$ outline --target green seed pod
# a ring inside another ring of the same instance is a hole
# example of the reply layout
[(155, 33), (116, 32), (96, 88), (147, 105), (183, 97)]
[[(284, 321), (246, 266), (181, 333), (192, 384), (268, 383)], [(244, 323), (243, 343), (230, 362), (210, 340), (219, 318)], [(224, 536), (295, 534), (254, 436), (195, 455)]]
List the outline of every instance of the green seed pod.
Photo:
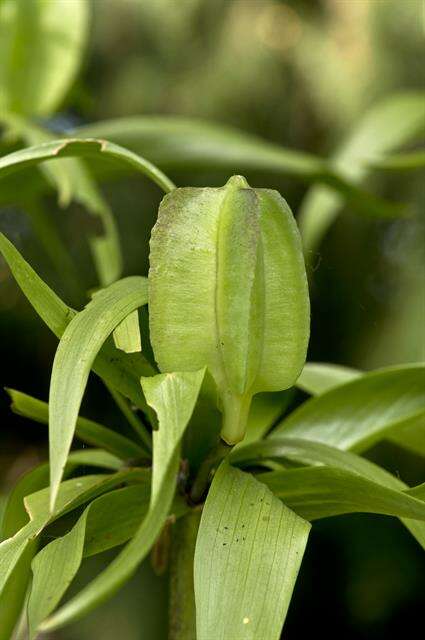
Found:
[(283, 390), (293, 385), (304, 365), (309, 334), (309, 303), (307, 282), (299, 234), (290, 209), (278, 192), (266, 189), (251, 189), (243, 177), (234, 176), (222, 188), (179, 188), (164, 197), (159, 209), (158, 219), (152, 231), (150, 247), (149, 296), (150, 328), (152, 347), (161, 372), (194, 370), (207, 366), (217, 385), (223, 417), (222, 438), (231, 445), (240, 441), (244, 436), (251, 398), (257, 392)]

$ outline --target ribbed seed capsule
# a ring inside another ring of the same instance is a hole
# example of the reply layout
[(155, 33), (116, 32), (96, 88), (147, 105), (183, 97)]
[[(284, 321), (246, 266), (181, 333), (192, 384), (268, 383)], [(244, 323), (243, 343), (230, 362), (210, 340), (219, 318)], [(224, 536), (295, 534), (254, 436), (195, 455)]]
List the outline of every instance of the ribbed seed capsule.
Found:
[(251, 188), (243, 177), (235, 176), (222, 188), (181, 188), (169, 193), (162, 202), (150, 242), (149, 302), (151, 340), (155, 356), (161, 371), (195, 370), (207, 365), (218, 387), (223, 415), (222, 438), (232, 445), (244, 437), (251, 398), (256, 392), (282, 390), (292, 386), (304, 365), (309, 333), (309, 304), (307, 282), (298, 231), (290, 209), (277, 191)]

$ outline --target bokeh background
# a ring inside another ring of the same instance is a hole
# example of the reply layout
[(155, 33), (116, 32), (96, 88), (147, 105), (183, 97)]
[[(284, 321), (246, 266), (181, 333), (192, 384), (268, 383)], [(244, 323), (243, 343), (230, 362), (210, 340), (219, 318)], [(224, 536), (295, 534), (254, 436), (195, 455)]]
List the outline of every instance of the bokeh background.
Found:
[[(154, 114), (202, 118), (240, 128), (275, 144), (327, 158), (333, 157), (374, 106), (401, 93), (424, 90), (423, 0), (96, 0), (88, 3), (89, 27), (81, 42), (81, 59), (67, 88), (53, 112), (34, 118), (34, 122), (57, 132), (107, 119)], [(346, 203), (320, 243), (310, 248), (312, 312), (312, 334), (309, 358), (367, 369), (425, 359), (424, 175), (418, 172), (371, 171), (362, 186), (386, 200), (409, 203), (410, 218), (384, 219), (360, 214)], [(283, 635), (289, 640), (323, 629), (329, 638), (384, 639), (406, 632), (406, 626), (422, 628), (425, 586), (425, 562), (419, 548), (395, 519), (358, 515), (318, 522), (313, 531)], [(68, 286), (62, 270), (50, 260), (37, 234), (36, 213), (0, 195), (0, 226), (45, 280), (69, 303), (82, 305), (81, 294), (96, 286), (96, 277), (85, 239), (93, 224), (81, 205), (73, 204), (62, 210), (53, 191), (44, 194), (38, 205), (70, 252), (81, 293)], [(19, 291), (4, 262), (0, 261), (0, 384), (46, 399), (56, 342)], [(57, 640), (166, 639), (167, 576), (156, 578), (147, 560), (132, 581), (111, 601), (82, 622), (47, 637)], [(124, 251), (124, 275), (147, 273), (148, 237), (161, 196), (158, 189), (139, 176), (102, 181), (102, 191), (115, 214)], [(0, 486), (3, 496), (21, 472), (47, 457), (46, 429), (10, 413), (7, 394), (0, 392)], [(312, 196), (312, 186), (291, 176), (251, 168), (246, 174), (252, 185), (278, 188), (298, 215)], [(388, 444), (372, 451), (370, 455), (409, 482), (423, 481), (424, 462), (409, 452)], [(168, 172), (177, 185), (219, 185), (240, 168), (178, 166)], [(81, 413), (121, 428), (120, 416), (106, 397), (101, 384), (93, 378)], [(6, 51), (5, 18), (10, 0), (0, 3), (0, 53)], [(80, 581), (97, 572), (112, 554), (85, 563)], [(4, 126), (0, 153), (22, 146)], [(422, 140), (419, 134), (402, 149), (416, 149)], [(7, 60), (0, 55), (0, 92), (5, 75), (1, 71)], [(39, 0), (25, 0), (31, 30), (31, 5)], [(84, 0), (68, 0), (73, 7)], [(31, 63), (24, 72), (31, 79)]]

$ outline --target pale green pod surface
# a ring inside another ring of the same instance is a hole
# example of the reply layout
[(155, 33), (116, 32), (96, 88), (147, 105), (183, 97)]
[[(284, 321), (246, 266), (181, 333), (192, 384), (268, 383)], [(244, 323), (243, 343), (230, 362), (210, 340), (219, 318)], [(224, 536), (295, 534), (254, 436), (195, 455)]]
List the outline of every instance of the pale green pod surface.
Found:
[(297, 227), (287, 204), (276, 191), (250, 188), (244, 178), (234, 175), (223, 188), (181, 188), (169, 193), (161, 203), (157, 222), (153, 229), (150, 245), (149, 299), (151, 342), (160, 371), (195, 370), (207, 365), (217, 385), (223, 416), (222, 437), (230, 444), (240, 441), (244, 436), (251, 398), (254, 393), (287, 389), (294, 383), (304, 365), (309, 333), (309, 305), (306, 275)]

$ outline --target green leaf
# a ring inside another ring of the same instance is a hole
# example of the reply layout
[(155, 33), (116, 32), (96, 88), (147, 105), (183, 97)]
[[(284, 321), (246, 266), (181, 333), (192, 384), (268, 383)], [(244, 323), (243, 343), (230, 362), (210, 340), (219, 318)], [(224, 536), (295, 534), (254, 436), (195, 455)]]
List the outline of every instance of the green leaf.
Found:
[[(232, 452), (231, 461), (235, 464), (248, 465), (270, 460), (284, 461), (288, 460), (303, 465), (322, 465), (355, 474), (389, 488), (402, 491), (407, 488), (405, 483), (377, 465), (348, 451), (344, 451), (320, 442), (291, 437), (284, 437), (280, 436), (246, 446)], [(425, 549), (425, 525), (409, 519), (403, 519), (403, 523)], [(330, 486), (329, 491), (333, 490)]]
[(31, 541), (23, 551), (16, 563), (7, 581), (0, 594), (0, 640), (10, 640), (13, 636), (13, 631), (19, 619), (24, 604), (31, 573), (31, 561), (36, 550), (36, 541)]
[(309, 332), (309, 301), (305, 270), (297, 228), (288, 205), (276, 191), (250, 188), (242, 176), (233, 176), (223, 188), (189, 188), (177, 189), (163, 199), (150, 241), (149, 305), (151, 341), (156, 360), (162, 371), (185, 370), (207, 366), (218, 387), (223, 415), (222, 438), (229, 444), (235, 444), (244, 438), (247, 417), (252, 396), (260, 391), (279, 391), (291, 387), (304, 364)]
[(325, 161), (315, 156), (276, 145), (242, 131), (223, 125), (201, 120), (164, 116), (138, 116), (101, 122), (84, 126), (74, 130), (73, 135), (80, 137), (94, 137), (107, 138), (136, 152), (142, 154), (156, 164), (167, 169), (203, 170), (213, 168), (230, 172), (246, 170), (255, 170), (282, 175), (291, 175), (308, 182), (321, 182), (336, 190), (357, 209), (369, 215), (399, 215), (403, 212), (399, 207), (376, 198), (360, 190), (348, 180), (344, 179), (335, 168)]
[[(19, 286), (37, 313), (57, 337), (61, 337), (76, 312), (64, 303), (35, 272), (6, 237), (0, 233), (0, 251), (7, 262)], [(155, 371), (151, 365), (139, 354), (126, 354), (114, 348), (113, 344), (108, 340), (97, 357), (93, 365), (93, 370), (114, 388), (130, 399), (137, 407), (146, 408), (146, 404), (140, 387), (139, 380), (141, 375), (152, 375)]]
[(223, 463), (215, 475), (203, 512), (196, 545), (194, 574), (198, 640), (258, 639), (279, 640), (310, 529), (309, 525), (275, 498), (264, 485), (248, 474), (232, 468)]
[(425, 408), (425, 391), (423, 383), (425, 369), (424, 365), (411, 365), (385, 369), (367, 374), (307, 401), (282, 421), (272, 433), (270, 437), (286, 436), (303, 438), (332, 445), (342, 449), (351, 449), (357, 451), (363, 451), (382, 438), (395, 427), (399, 421), (409, 419)]
[(140, 352), (141, 350), (141, 339), (140, 332), (138, 311), (136, 309), (126, 317), (115, 329), (113, 333), (114, 341), (116, 348), (120, 349), (127, 353)]
[(154, 165), (140, 156), (118, 145), (107, 141), (87, 138), (88, 139), (62, 139), (47, 142), (11, 153), (0, 158), (0, 179), (18, 170), (37, 165), (42, 162), (61, 158), (78, 157), (99, 157), (120, 161), (149, 178), (167, 193), (175, 188), (174, 184)]
[[(1, 535), (2, 539), (10, 538), (22, 528), (28, 521), (28, 514), (24, 506), (24, 498), (29, 495), (49, 485), (49, 465), (44, 463), (22, 475), (11, 491), (7, 498), (2, 521)], [(71, 452), (68, 459), (65, 471), (67, 475), (73, 471), (79, 466), (101, 467), (109, 469), (118, 467), (120, 461), (113, 457), (109, 459), (104, 451), (92, 449)]]
[(132, 539), (110, 565), (76, 596), (40, 625), (40, 630), (49, 631), (58, 628), (83, 616), (118, 590), (131, 576), (149, 551), (159, 534), (172, 504), (178, 470), (180, 441), (194, 408), (202, 382), (204, 370), (199, 371), (161, 375), (141, 380), (148, 400), (157, 413), (160, 427), (154, 434), (153, 447), (153, 479), (151, 499), (148, 513)]
[(350, 381), (362, 375), (362, 372), (344, 366), (324, 363), (307, 362), (296, 383), (296, 386), (311, 395), (319, 395), (331, 389), (332, 388)]
[(411, 416), (394, 423), (385, 435), (385, 439), (417, 455), (425, 457), (425, 409), (424, 409)]
[(51, 510), (53, 511), (57, 492), (73, 437), (79, 410), (91, 367), (104, 342), (116, 326), (130, 313), (147, 302), (147, 282), (145, 278), (133, 276), (121, 280), (98, 292), (86, 308), (75, 316), (67, 327), (60, 341), (53, 364), (49, 396), (49, 440), (51, 483)]
[(3, 0), (0, 5), (0, 56), (2, 63), (0, 70), (0, 111), (7, 110), (34, 115), (48, 115), (59, 106), (74, 80), (80, 66), (88, 34), (89, 6), (86, 2), (70, 3), (66, 0), (57, 0), (53, 2), (45, 2), (41, 0)]
[[(365, 374), (362, 372), (349, 368), (331, 364), (313, 363), (307, 363), (296, 384), (300, 388), (312, 395), (319, 395), (333, 388), (360, 377)], [(425, 409), (412, 415), (397, 421), (391, 424), (386, 431), (383, 437), (399, 446), (409, 450), (416, 455), (420, 455), (425, 457)]]
[[(416, 138), (424, 130), (423, 113), (424, 95), (420, 93), (406, 93), (388, 97), (368, 111), (348, 138), (334, 155), (332, 164), (337, 172), (351, 182), (360, 184), (370, 171), (369, 161), (378, 155), (382, 155)], [(338, 215), (344, 201), (339, 194), (325, 186), (321, 185), (310, 189), (302, 204), (298, 217), (305, 253), (309, 255), (315, 252), (327, 230)]]
[(380, 158), (369, 161), (371, 168), (393, 171), (401, 171), (421, 169), (425, 166), (425, 151), (417, 151), (397, 154), (385, 155)]
[(39, 552), (32, 562), (33, 579), (28, 606), (29, 636), (30, 640), (36, 637), (39, 624), (47, 617), (60, 601), (64, 593), (80, 567), (84, 545), (85, 531), (88, 510), (86, 509), (69, 533), (62, 537), (50, 543)]
[(141, 379), (142, 388), (148, 405), (155, 410), (159, 423), (159, 428), (153, 432), (153, 456), (152, 489), (151, 502), (155, 504), (169, 468), (173, 463), (181, 439), (195, 407), (205, 373), (205, 368), (198, 371), (180, 372), (169, 373)]
[(58, 494), (58, 498), (55, 513), (51, 514), (49, 507), (49, 488), (42, 489), (24, 498), (25, 507), (30, 519), (14, 536), (3, 541), (0, 545), (0, 599), (7, 588), (8, 581), (20, 560), (47, 524), (84, 503), (124, 482), (143, 479), (146, 475), (146, 471), (129, 469), (110, 475), (95, 475), (78, 477), (61, 483)]
[(347, 470), (327, 466), (296, 469), (261, 474), (257, 477), (268, 486), (271, 491), (280, 498), (292, 509), (303, 518), (311, 520), (344, 514), (359, 512), (374, 513), (418, 520), (425, 521), (425, 503), (403, 492), (388, 488)]
[[(92, 216), (99, 217), (102, 231), (88, 238), (95, 266), (101, 286), (106, 286), (118, 278), (122, 270), (122, 257), (118, 232), (113, 214), (82, 160), (78, 158), (64, 158), (53, 162), (41, 162), (40, 169), (50, 184), (58, 190), (59, 206), (68, 206), (71, 200), (75, 200), (85, 207)], [(50, 132), (15, 114), (5, 114), (4, 119), (6, 123), (16, 136), (24, 139), (26, 145), (34, 146), (54, 141), (55, 137)], [(43, 228), (39, 229), (41, 223), (35, 224), (35, 229), (40, 231), (38, 237), (55, 265), (60, 260), (67, 263), (71, 262), (66, 248), (48, 218), (44, 216), (42, 220)], [(33, 221), (39, 222), (40, 212), (34, 209), (34, 199), (25, 198), (23, 205), (26, 211), (30, 214)], [(11, 201), (14, 205), (21, 196), (19, 191), (15, 191), (11, 196)], [(48, 242), (46, 238), (46, 230), (48, 234)]]
[[(61, 599), (81, 565), (82, 558), (110, 549), (127, 541), (138, 529), (149, 508), (150, 488), (150, 477), (146, 476), (145, 481), (138, 484), (104, 494), (90, 503), (72, 529), (64, 536), (47, 545), (36, 557), (32, 566), (34, 575), (28, 611), (30, 628), (34, 637), (40, 623), (52, 612)], [(178, 503), (172, 508), (179, 518), (188, 508), (186, 504), (183, 508)]]
[[(128, 438), (98, 423), (83, 417), (79, 416), (76, 423), (75, 436), (80, 440), (88, 444), (102, 448), (124, 460), (135, 458), (143, 458), (146, 454), (145, 450)], [(14, 413), (31, 419), (43, 424), (48, 424), (48, 404), (42, 401), (17, 390), (7, 388), (6, 390), (10, 396), (12, 401), (11, 408)]]

